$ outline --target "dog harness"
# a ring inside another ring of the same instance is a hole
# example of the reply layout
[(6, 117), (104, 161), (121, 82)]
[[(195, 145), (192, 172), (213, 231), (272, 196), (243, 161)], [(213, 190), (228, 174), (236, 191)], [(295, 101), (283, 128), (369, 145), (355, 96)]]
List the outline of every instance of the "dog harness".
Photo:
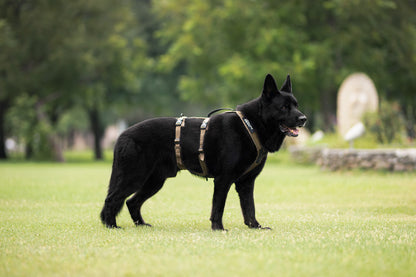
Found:
[[(249, 120), (243, 115), (241, 111), (231, 111), (230, 113), (236, 113), (242, 122), (250, 137), (257, 150), (257, 154), (256, 158), (249, 168), (242, 174), (244, 175), (252, 170), (259, 165), (266, 156), (267, 152), (262, 146), (259, 139), (257, 134), (251, 124)], [(195, 172), (191, 171), (192, 173), (206, 178), (210, 177), (208, 171), (205, 160), (205, 155), (203, 149), (204, 140), (205, 134), (208, 129), (208, 125), (210, 118), (200, 118), (204, 119), (200, 127), (200, 140), (198, 152), (198, 158), (202, 172)], [(181, 157), (181, 145), (180, 147), (181, 128), (185, 126), (185, 122), (187, 117), (183, 116), (177, 118), (175, 132), (175, 138), (174, 143), (177, 165), (179, 169), (186, 169)]]

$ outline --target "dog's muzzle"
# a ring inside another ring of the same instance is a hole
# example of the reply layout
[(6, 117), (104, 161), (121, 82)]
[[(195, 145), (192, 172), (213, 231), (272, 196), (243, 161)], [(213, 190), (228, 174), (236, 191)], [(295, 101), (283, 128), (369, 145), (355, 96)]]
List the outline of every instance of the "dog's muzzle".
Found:
[(298, 131), (297, 127), (304, 127), (306, 123), (307, 119), (308, 118), (304, 115), (302, 115), (298, 117), (296, 126), (294, 127), (289, 127), (283, 124), (280, 124), (280, 129), (285, 135), (293, 137), (297, 137), (299, 134), (299, 129)]

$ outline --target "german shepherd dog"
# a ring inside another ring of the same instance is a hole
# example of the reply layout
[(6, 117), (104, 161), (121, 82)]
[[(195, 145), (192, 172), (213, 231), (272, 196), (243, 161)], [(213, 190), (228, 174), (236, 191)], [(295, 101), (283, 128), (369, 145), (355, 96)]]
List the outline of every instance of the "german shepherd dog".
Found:
[[(299, 134), (297, 127), (304, 127), (307, 118), (298, 108), (298, 103), (292, 92), (292, 87), (289, 74), (280, 90), (279, 90), (273, 77), (269, 73), (265, 79), (261, 96), (247, 103), (237, 106), (237, 111), (241, 112), (255, 131), (262, 146), (266, 150), (261, 160), (255, 168), (246, 172), (256, 158), (258, 152), (251, 138), (242, 121), (236, 113), (228, 112), (217, 114), (210, 117), (209, 126), (206, 132), (203, 147), (206, 165), (210, 178), (214, 178), (214, 189), (211, 216), (211, 226), (213, 230), (224, 230), (222, 219), (227, 195), (232, 184), (234, 183), (239, 196), (244, 222), (250, 228), (263, 228), (256, 219), (253, 193), (255, 180), (262, 170), (266, 161), (268, 152), (275, 152), (279, 150), (286, 135), (295, 137)], [(141, 214), (141, 208), (144, 202), (159, 191), (167, 178), (176, 176), (179, 169), (175, 154), (175, 134), (176, 118), (165, 117), (146, 120), (130, 127), (121, 134), (116, 142), (111, 176), (107, 195), (104, 206), (101, 212), (101, 219), (104, 225), (110, 228), (117, 228), (116, 217), (123, 206), (125, 199), (134, 193), (134, 195), (125, 202), (135, 224), (151, 226), (144, 221)], [(181, 129), (181, 156), (184, 166), (193, 173), (201, 171), (198, 155), (200, 128), (203, 118), (186, 118), (186, 126)]]

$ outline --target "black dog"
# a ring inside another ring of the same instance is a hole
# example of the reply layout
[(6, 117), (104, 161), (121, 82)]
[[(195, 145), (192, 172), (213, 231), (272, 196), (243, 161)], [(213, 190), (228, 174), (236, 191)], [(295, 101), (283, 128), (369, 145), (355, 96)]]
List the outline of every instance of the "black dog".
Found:
[[(236, 113), (231, 112), (213, 115), (210, 119), (203, 143), (203, 151), (208, 172), (207, 177), (214, 177), (214, 190), (211, 217), (212, 230), (224, 230), (222, 220), (227, 194), (233, 182), (239, 195), (245, 225), (251, 228), (262, 228), (255, 217), (255, 208), (253, 194), (255, 180), (263, 168), (267, 157), (267, 152), (274, 152), (279, 150), (286, 135), (291, 136), (297, 136), (299, 131), (295, 128), (305, 126), (306, 116), (298, 110), (298, 104), (292, 92), (290, 77), (288, 76), (281, 89), (277, 88), (275, 81), (271, 75), (266, 75), (262, 95), (258, 98), (237, 107), (247, 120), (247, 127)], [(114, 149), (114, 158), (111, 177), (107, 196), (101, 214), (101, 220), (108, 228), (117, 228), (116, 217), (120, 211), (126, 198), (134, 194), (126, 203), (135, 225), (147, 225), (141, 215), (141, 208), (144, 202), (160, 190), (167, 178), (176, 176), (179, 169), (175, 154), (175, 138), (176, 118), (156, 118), (141, 122), (129, 128), (120, 135)], [(186, 124), (181, 131), (181, 156), (184, 166), (191, 172), (201, 172), (201, 166), (199, 160), (200, 128), (203, 118), (186, 118)], [(265, 153), (260, 156), (249, 133), (248, 125), (256, 133)], [(252, 170), (246, 172), (257, 158), (261, 159)]]

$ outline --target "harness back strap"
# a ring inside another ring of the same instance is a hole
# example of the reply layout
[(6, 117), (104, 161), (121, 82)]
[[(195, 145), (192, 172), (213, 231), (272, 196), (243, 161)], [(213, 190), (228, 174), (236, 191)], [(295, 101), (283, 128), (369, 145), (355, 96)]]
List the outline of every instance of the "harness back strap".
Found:
[(207, 177), (208, 175), (208, 170), (205, 161), (205, 157), (204, 153), (203, 148), (205, 133), (207, 131), (208, 127), (209, 118), (206, 118), (202, 123), (200, 129), (201, 129), (200, 136), (200, 145), (198, 150), (199, 152), (199, 161), (202, 171), (201, 176)]
[(177, 165), (181, 170), (186, 168), (183, 163), (182, 161), (181, 154), (180, 137), (181, 135), (181, 127), (185, 126), (185, 121), (186, 117), (182, 117), (184, 116), (177, 118), (175, 132), (175, 141), (174, 139), (175, 145), (175, 153), (176, 157)]
[(245, 171), (243, 175), (244, 175), (252, 170), (260, 164), (268, 152), (263, 148), (255, 130), (252, 126), (250, 122), (247, 118), (245, 118), (241, 111), (236, 111), (234, 112), (238, 115), (251, 138), (255, 146), (257, 151), (257, 155), (256, 159), (249, 168)]
[[(203, 150), (203, 145), (204, 141), (205, 133), (208, 128), (208, 124), (209, 118), (205, 118), (201, 125), (200, 130), (201, 130), (200, 135), (200, 143), (198, 151), (199, 153), (198, 157), (202, 172), (198, 172), (190, 171), (193, 173), (204, 177), (208, 177), (208, 170), (205, 161), (205, 156)], [(178, 168), (182, 170), (187, 168), (182, 161), (181, 152), (181, 147), (180, 143), (181, 133), (181, 128), (185, 126), (185, 121), (187, 117), (183, 116), (178, 118), (177, 118), (175, 130), (175, 141), (174, 139), (175, 147), (175, 154)]]

